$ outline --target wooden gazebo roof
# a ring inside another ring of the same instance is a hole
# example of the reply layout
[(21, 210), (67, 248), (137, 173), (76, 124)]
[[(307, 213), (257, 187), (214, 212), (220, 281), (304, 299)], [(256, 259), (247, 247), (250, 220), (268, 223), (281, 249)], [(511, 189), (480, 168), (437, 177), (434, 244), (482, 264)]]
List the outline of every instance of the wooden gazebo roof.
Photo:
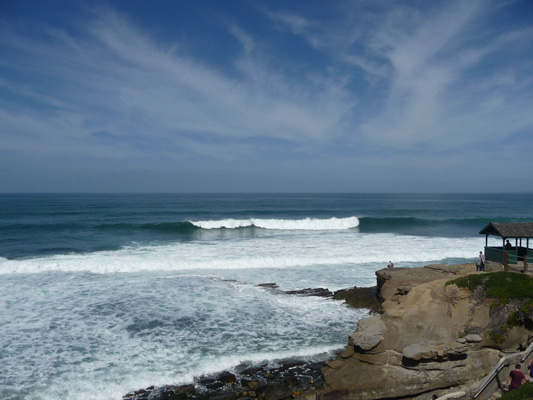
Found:
[(533, 222), (521, 223), (505, 223), (493, 222), (489, 224), (479, 232), (481, 234), (499, 236), (504, 239), (511, 238), (533, 238)]

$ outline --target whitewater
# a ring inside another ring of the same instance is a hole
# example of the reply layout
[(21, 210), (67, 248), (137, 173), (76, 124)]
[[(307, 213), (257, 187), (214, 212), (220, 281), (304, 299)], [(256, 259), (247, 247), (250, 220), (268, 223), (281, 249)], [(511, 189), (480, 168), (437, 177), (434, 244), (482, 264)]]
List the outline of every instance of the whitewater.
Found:
[[(322, 287), (332, 291), (355, 286), (375, 286), (375, 271), (384, 268), (390, 259), (398, 267), (412, 267), (435, 263), (472, 262), (486, 242), (477, 232), (492, 219), (523, 220), (523, 213), (533, 218), (532, 196), (516, 199), (499, 196), (415, 195), (393, 198), (365, 195), (0, 195), (0, 364), (0, 398), (12, 400), (93, 399), (119, 399), (128, 392), (153, 385), (184, 384), (211, 373), (284, 360), (327, 360), (345, 347), (348, 336), (367, 311), (349, 308), (344, 303), (322, 298), (287, 295), (284, 291)], [(277, 283), (277, 288), (258, 286), (264, 283)]]
[(440, 238), (399, 235), (390, 233), (372, 234), (363, 234), (353, 230), (359, 223), (355, 216), (347, 219), (309, 220), (248, 220), (200, 221), (191, 223), (205, 229), (236, 229), (253, 226), (259, 226), (272, 231), (253, 235), (238, 232), (231, 240), (206, 240), (153, 245), (131, 245), (117, 250), (78, 254), (61, 254), (45, 257), (11, 260), (0, 258), (0, 274), (23, 273), (37, 273), (49, 271), (108, 273), (152, 271), (243, 270), (300, 268), (319, 265), (333, 266), (371, 264), (386, 264), (390, 259), (400, 263), (416, 263), (447, 258), (472, 258), (472, 249), (480, 246), (479, 238)]

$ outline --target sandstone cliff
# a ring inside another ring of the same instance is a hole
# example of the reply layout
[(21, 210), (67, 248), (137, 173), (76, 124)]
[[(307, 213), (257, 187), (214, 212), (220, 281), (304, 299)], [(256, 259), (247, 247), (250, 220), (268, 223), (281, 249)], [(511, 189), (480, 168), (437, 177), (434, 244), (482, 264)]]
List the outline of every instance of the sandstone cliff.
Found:
[(529, 331), (522, 326), (515, 326), (506, 331), (505, 338), (497, 338), (492, 334), (501, 322), (497, 318), (505, 318), (521, 304), (506, 305), (502, 313), (490, 305), (494, 302), (481, 291), (470, 292), (455, 285), (446, 285), (450, 280), (476, 272), (474, 263), (456, 266), (430, 265), (423, 268), (394, 268), (377, 271), (378, 295), (381, 305), (381, 312), (359, 322), (356, 331), (350, 335), (346, 349), (322, 370), (326, 387), (316, 396), (321, 400), (414, 398), (423, 393), (457, 387), (470, 381), (482, 379), (500, 359), (501, 351), (515, 351), (526, 345), (529, 339)]

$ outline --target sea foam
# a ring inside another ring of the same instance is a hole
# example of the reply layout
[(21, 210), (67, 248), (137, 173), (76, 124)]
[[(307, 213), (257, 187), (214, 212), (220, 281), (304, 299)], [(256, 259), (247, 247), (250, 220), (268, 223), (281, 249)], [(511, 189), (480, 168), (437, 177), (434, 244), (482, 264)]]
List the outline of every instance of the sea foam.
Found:
[(145, 274), (121, 277), (90, 274), (49, 274), (11, 277), (2, 280), (1, 302), (6, 305), (6, 313), (0, 317), (0, 335), (3, 339), (2, 379), (10, 378), (5, 389), (17, 394), (10, 398), (34, 398), (34, 392), (43, 400), (60, 399), (115, 399), (130, 391), (153, 385), (192, 382), (194, 378), (247, 364), (269, 362), (294, 357), (299, 359), (320, 360), (345, 346), (346, 333), (365, 312), (347, 308), (342, 303), (320, 298), (287, 295), (244, 283), (221, 279)]
[(352, 230), (316, 234), (292, 234), (286, 231), (274, 236), (242, 240), (214, 240), (208, 243), (200, 241), (180, 242), (138, 246), (133, 245), (114, 251), (104, 251), (89, 253), (46, 256), (12, 260), (0, 258), (0, 274), (29, 273), (40, 273), (52, 271), (87, 272), (102, 274), (117, 273), (134, 273), (144, 271), (204, 271), (276, 269), (287, 269), (320, 266), (330, 269), (336, 266), (369, 264), (384, 265), (391, 259), (397, 266), (409, 266), (409, 263), (434, 262), (448, 258), (474, 260), (484, 243), (478, 238), (453, 238), (423, 237), (389, 234), (360, 234)]

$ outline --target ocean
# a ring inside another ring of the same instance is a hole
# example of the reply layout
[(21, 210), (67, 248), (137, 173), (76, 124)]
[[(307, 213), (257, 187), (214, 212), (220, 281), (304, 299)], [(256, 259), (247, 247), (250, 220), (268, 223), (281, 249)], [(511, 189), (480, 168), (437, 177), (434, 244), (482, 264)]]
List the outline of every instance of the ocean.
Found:
[[(284, 291), (308, 288), (326, 288), (333, 291), (345, 288), (375, 286), (375, 271), (385, 267), (390, 259), (398, 267), (415, 267), (433, 263), (453, 264), (473, 261), (486, 242), (479, 231), (491, 221), (510, 222), (533, 221), (533, 194), (95, 194), (0, 194), (0, 398), (7, 400), (120, 399), (128, 392), (153, 385), (189, 383), (201, 375), (284, 360), (327, 360), (345, 347), (349, 335), (368, 311), (349, 308), (344, 303), (325, 298), (288, 295)], [(277, 290), (257, 285), (276, 282)]]

